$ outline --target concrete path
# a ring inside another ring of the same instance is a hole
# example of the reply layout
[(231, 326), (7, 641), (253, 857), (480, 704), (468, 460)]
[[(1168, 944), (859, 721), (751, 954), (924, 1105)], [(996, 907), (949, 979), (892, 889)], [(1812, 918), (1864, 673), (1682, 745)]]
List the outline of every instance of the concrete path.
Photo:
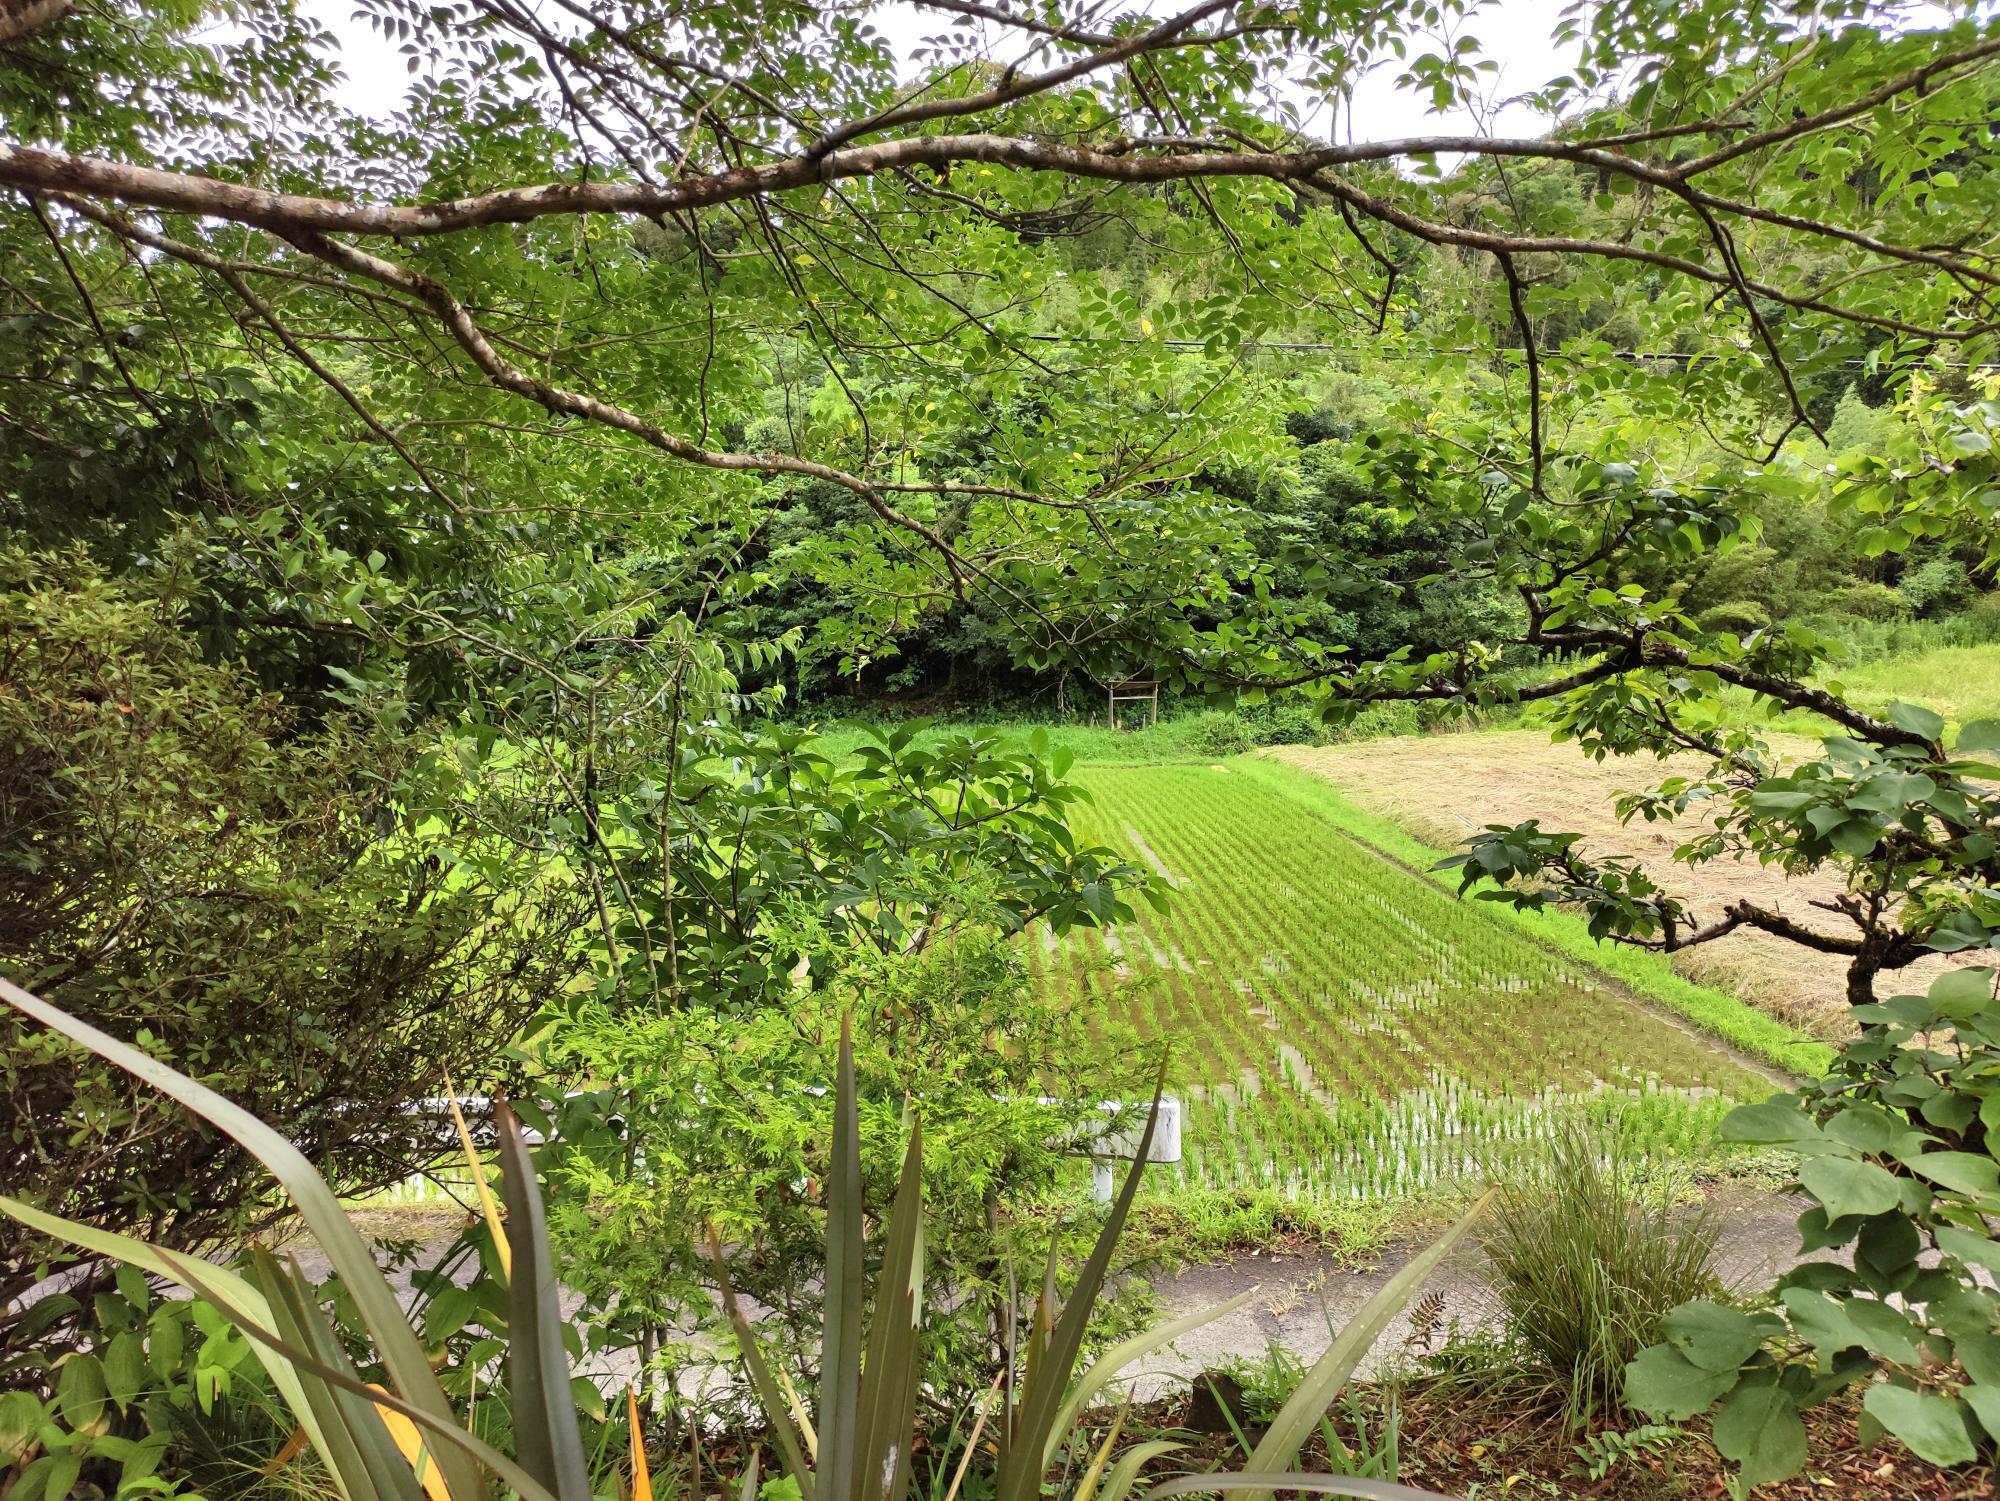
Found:
[[(1130, 1384), (1141, 1401), (1164, 1395), (1199, 1374), (1234, 1361), (1261, 1359), (1274, 1342), (1305, 1365), (1317, 1360), (1348, 1321), (1425, 1243), (1395, 1246), (1373, 1266), (1357, 1268), (1327, 1256), (1285, 1257), (1244, 1255), (1225, 1262), (1192, 1267), (1154, 1283), (1164, 1319), (1223, 1303), (1253, 1285), (1260, 1290), (1244, 1307), (1183, 1337), (1173, 1348), (1133, 1367)], [(1744, 1185), (1727, 1185), (1712, 1194), (1710, 1203), (1723, 1224), (1717, 1265), (1725, 1285), (1749, 1290), (1767, 1285), (1798, 1261), (1796, 1219), (1806, 1206), (1804, 1199)], [(1470, 1238), (1432, 1274), (1417, 1295), (1442, 1294), (1441, 1329), (1455, 1322), (1464, 1330), (1496, 1327), (1499, 1315), (1486, 1279), (1489, 1262)], [(1414, 1352), (1411, 1312), (1408, 1308), (1389, 1325), (1360, 1367), (1364, 1376), (1377, 1376)]]

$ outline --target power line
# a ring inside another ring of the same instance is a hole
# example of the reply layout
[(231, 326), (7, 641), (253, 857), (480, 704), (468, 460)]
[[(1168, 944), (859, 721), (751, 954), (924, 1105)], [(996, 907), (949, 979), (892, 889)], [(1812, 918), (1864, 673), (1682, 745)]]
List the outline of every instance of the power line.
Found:
[[(1492, 347), (1420, 346), (1387, 351), (1374, 346), (1314, 341), (1246, 341), (1244, 348), (1249, 351), (1318, 352), (1383, 361), (1411, 362), (1438, 356), (1490, 357), (1507, 351), (1505, 346)], [(1099, 337), (1041, 333), (1020, 334), (1022, 340), (1077, 347), (1111, 344), (1139, 345), (1154, 344), (1176, 349), (1201, 350), (1209, 345), (1206, 340), (1107, 335)], [(1659, 362), (1690, 364), (1703, 360), (1726, 358), (1710, 351), (1693, 353), (1615, 349), (1588, 357), (1556, 351), (1539, 352), (1543, 361), (1589, 363), (1591, 359), (1609, 357), (1640, 363)], [(1935, 367), (1959, 370), (2000, 371), (2000, 362), (1943, 361), (1930, 363)], [(1865, 357), (1844, 357), (1828, 363), (1857, 368), (1869, 365)]]

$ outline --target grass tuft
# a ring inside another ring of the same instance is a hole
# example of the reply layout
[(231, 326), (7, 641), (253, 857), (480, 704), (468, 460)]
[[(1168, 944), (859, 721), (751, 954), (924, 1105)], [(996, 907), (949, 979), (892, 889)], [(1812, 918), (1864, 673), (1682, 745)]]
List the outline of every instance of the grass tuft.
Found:
[(1505, 1184), (1481, 1231), (1507, 1334), (1530, 1368), (1546, 1377), (1572, 1426), (1579, 1427), (1620, 1407), (1624, 1368), (1640, 1349), (1658, 1337), (1661, 1318), (1678, 1304), (1720, 1291), (1714, 1262), (1721, 1222), (1706, 1205), (1677, 1206), (1672, 1186), (1656, 1178), (1641, 1186), (1614, 1147), (1608, 1154), (1598, 1138), (1575, 1128), (1553, 1132), (1541, 1171)]

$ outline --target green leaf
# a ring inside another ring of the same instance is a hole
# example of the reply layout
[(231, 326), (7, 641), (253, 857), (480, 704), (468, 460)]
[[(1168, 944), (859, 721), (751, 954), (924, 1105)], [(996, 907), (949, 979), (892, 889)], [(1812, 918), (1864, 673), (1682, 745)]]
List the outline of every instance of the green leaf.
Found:
[(1994, 972), (1992, 968), (1981, 966), (1966, 966), (1949, 969), (1932, 982), (1927, 995), (1938, 1014), (1950, 1016), (1953, 1020), (1962, 1020), (1992, 1001)]
[(1987, 1237), (1952, 1226), (1935, 1227), (1934, 1234), (1940, 1250), (1967, 1263), (1979, 1266), (2000, 1275), (2000, 1245)]
[(770, 1432), (786, 1468), (786, 1476), (805, 1501), (813, 1501), (815, 1490), (812, 1470), (785, 1395), (764, 1360), (753, 1329), (735, 1297), (719, 1242), (711, 1233), (709, 1249), (725, 1311), (735, 1331), (739, 1349)]
[(1850, 1215), (1873, 1215), (1892, 1209), (1900, 1202), (1900, 1191), (1893, 1176), (1876, 1164), (1845, 1157), (1826, 1155), (1810, 1158), (1800, 1168), (1800, 1181), (1823, 1206), (1830, 1221)]
[(1967, 1426), (1965, 1410), (1955, 1401), (1888, 1384), (1877, 1384), (1869, 1388), (1863, 1399), (1864, 1410), (1919, 1457), (1935, 1465), (1946, 1466), (1971, 1463), (1978, 1455)]
[(1958, 1394), (1985, 1432), (1989, 1440), (2000, 1441), (2000, 1386), (1982, 1385), (1969, 1385), (1961, 1388)]
[(1908, 1164), (1914, 1171), (1947, 1189), (1976, 1198), (2000, 1198), (2000, 1166), (1992, 1158), (1978, 1154), (1948, 1151), (1927, 1153), (1908, 1159)]
[(924, 1354), (919, 1336), (923, 1280), (922, 1135), (920, 1121), (913, 1118), (897, 1195), (885, 1233), (883, 1258), (874, 1301), (874, 1315), (858, 1398), (853, 1474), (847, 1493), (851, 1501), (902, 1501), (908, 1482), (912, 1428)]
[(126, 1330), (113, 1338), (106, 1348), (103, 1359), (104, 1378), (108, 1393), (121, 1409), (127, 1407), (148, 1384), (150, 1375), (142, 1337), (136, 1331)]
[(64, 1358), (58, 1370), (55, 1403), (56, 1410), (66, 1426), (78, 1433), (94, 1433), (104, 1416), (107, 1403), (107, 1387), (100, 1358), (90, 1353), (77, 1353)]
[(1893, 1212), (1867, 1220), (1861, 1229), (1854, 1254), (1854, 1267), (1878, 1295), (1903, 1291), (1917, 1272), (1922, 1240), (1916, 1224), (1906, 1213)]
[(1897, 727), (1934, 743), (1941, 738), (1946, 724), (1943, 717), (1929, 709), (1901, 702), (1892, 702), (1886, 708), (1885, 717)]
[(1881, 831), (1873, 821), (1866, 819), (1849, 819), (1832, 828), (1828, 836), (1830, 844), (1840, 853), (1857, 859), (1868, 856), (1880, 842)]
[[(436, 1422), (456, 1426), (456, 1416), (396, 1295), (378, 1268), (369, 1245), (349, 1219), (335, 1194), (292, 1142), (231, 1101), (151, 1057), (0, 978), (0, 998), (24, 1014), (85, 1047), (195, 1112), (250, 1151), (276, 1178), (297, 1206), (360, 1314), (395, 1390)], [(453, 1495), (477, 1495), (480, 1487), (479, 1472), (467, 1454), (449, 1448), (438, 1456), (441, 1475)], [(76, 1241), (74, 1226), (53, 1233)], [(114, 1253), (143, 1266), (144, 1262), (129, 1254)], [(22, 1219), (21, 1210), (10, 1205), (7, 1211)], [(188, 1286), (186, 1276), (165, 1272)], [(204, 1264), (200, 1278), (213, 1271)]]
[(1982, 719), (1963, 724), (1954, 744), (1954, 754), (1961, 757), (2000, 756), (2000, 720)]
[(45, 1455), (33, 1462), (7, 1492), (8, 1501), (69, 1501), (82, 1467), (82, 1456), (75, 1453)]
[(302, 1277), (292, 1277), (269, 1252), (258, 1247), (246, 1260), (246, 1275), (269, 1303), (272, 1332), (285, 1346), (315, 1360), (351, 1383), (344, 1389), (304, 1368), (298, 1372), (309, 1409), (299, 1414), (301, 1424), (314, 1438), (314, 1449), (342, 1491), (351, 1496), (377, 1497), (384, 1501), (423, 1501), (411, 1468), (396, 1446), (376, 1405), (351, 1388), (359, 1382), (351, 1361), (324, 1315), (304, 1289)]
[(0, 1392), (0, 1461), (14, 1461), (27, 1451), (44, 1419), (43, 1404), (34, 1394), (20, 1390)]
[(1977, 1329), (1953, 1335), (1952, 1352), (1972, 1381), (2000, 1391), (2000, 1336), (1986, 1329)]
[(1778, 1295), (1796, 1332), (1815, 1347), (1823, 1358), (1829, 1358), (1843, 1350), (1864, 1345), (1864, 1336), (1848, 1316), (1847, 1304), (1824, 1293), (1803, 1287), (1787, 1287)]
[(1738, 1370), (1711, 1371), (1695, 1366), (1676, 1348), (1664, 1344), (1646, 1347), (1626, 1368), (1625, 1389), (1628, 1403), (1655, 1420), (1682, 1421), (1704, 1411), (1738, 1382)]
[(1169, 1441), (1153, 1440), (1135, 1445), (1125, 1451), (1109, 1471), (1098, 1493), (1097, 1501), (1123, 1501), (1130, 1493), (1141, 1469), (1155, 1459), (1182, 1450), (1184, 1445)]
[[(851, 1036), (851, 1018), (843, 1014), (838, 1055), (831, 1159), (826, 1192), (827, 1239), (818, 1418), (818, 1471), (844, 1485), (854, 1463), (865, 1285), (859, 1131)], [(907, 725), (891, 735), (891, 747), (899, 749), (898, 739), (908, 731)]]
[(565, 1324), (559, 1304), (559, 1284), (534, 1168), (516, 1118), (503, 1101), (497, 1106), (496, 1121), (511, 1266), (508, 1282), (508, 1361), (509, 1395), (516, 1460), (547, 1489), (561, 1496), (588, 1496), (590, 1489), (576, 1407), (571, 1394), (569, 1361), (563, 1341)]
[(148, 1355), (153, 1374), (161, 1384), (171, 1383), (180, 1372), (184, 1353), (185, 1333), (179, 1310), (171, 1306), (162, 1306), (155, 1309), (148, 1326)]
[(1725, 1141), (1803, 1147), (1819, 1147), (1823, 1140), (1820, 1129), (1784, 1095), (1731, 1110), (1722, 1122), (1721, 1133)]
[(1746, 1489), (1786, 1479), (1802, 1471), (1808, 1456), (1806, 1431), (1793, 1397), (1774, 1383), (1740, 1387), (1724, 1401), (1713, 1422), (1712, 1437), (1718, 1452), (1741, 1466), (1741, 1483)]
[(1915, 1365), (1921, 1360), (1922, 1332), (1900, 1311), (1883, 1302), (1873, 1299), (1857, 1297), (1847, 1303), (1847, 1315), (1853, 1327), (1862, 1335), (1865, 1347), (1872, 1353), (1896, 1364)]
[[(65, 1220), (0, 1195), (0, 1210), (31, 1228), (108, 1257), (117, 1258), (184, 1287), (217, 1308), (240, 1328), (258, 1327), (270, 1332), (276, 1324), (266, 1297), (242, 1277), (224, 1267), (109, 1232)], [(326, 1452), (327, 1435), (320, 1428), (295, 1363), (254, 1339), (252, 1345), (276, 1388), (319, 1452)], [(155, 1368), (160, 1364), (163, 1337), (178, 1341), (181, 1327), (170, 1309), (161, 1307), (152, 1320)]]
[(1705, 1300), (1698, 1300), (1677, 1306), (1663, 1317), (1662, 1330), (1667, 1342), (1693, 1365), (1704, 1371), (1733, 1372), (1761, 1347), (1767, 1331), (1742, 1311)]

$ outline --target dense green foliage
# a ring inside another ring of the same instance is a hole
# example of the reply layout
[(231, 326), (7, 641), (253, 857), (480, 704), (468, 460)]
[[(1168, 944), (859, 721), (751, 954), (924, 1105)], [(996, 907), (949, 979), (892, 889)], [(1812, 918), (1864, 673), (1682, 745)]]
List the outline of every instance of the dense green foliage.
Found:
[[(99, 1315), (107, 1346), (66, 1359), (50, 1403), (18, 1390), (0, 1397), (0, 1454), (19, 1467), (10, 1495), (66, 1497), (86, 1466), (101, 1461), (118, 1490), (178, 1492), (153, 1474), (175, 1435), (146, 1388), (180, 1375), (189, 1323), (207, 1336), (188, 1376), (201, 1411), (210, 1415), (251, 1353), (290, 1408), (297, 1440), (255, 1472), (268, 1480), (308, 1446), (342, 1501), (412, 1501), (420, 1493), (475, 1500), (498, 1493), (530, 1501), (593, 1501), (610, 1483), (650, 1497), (649, 1459), (635, 1395), (627, 1388), (624, 1453), (606, 1458), (607, 1408), (592, 1382), (572, 1375), (574, 1330), (564, 1321), (541, 1195), (519, 1124), (503, 1106), (495, 1118), (506, 1215), (481, 1188), (496, 1275), (458, 1293), (459, 1324), (484, 1325), (485, 1338), (444, 1348), (436, 1300), (422, 1329), (409, 1320), (328, 1185), (280, 1134), (205, 1086), (1, 980), (7, 1007), (178, 1101), (260, 1160), (320, 1237), (337, 1274), (335, 1319), (322, 1306), (329, 1293), (259, 1247), (246, 1256), (242, 1273), (77, 1223), (0, 1195), (0, 1214), (122, 1263)], [(711, 1231), (721, 1296), (773, 1450), (794, 1494), (833, 1501), (901, 1501), (912, 1478), (919, 1397), (928, 1378), (921, 1332), (926, 1310), (923, 1113), (907, 1109), (892, 1208), (880, 1225), (878, 1266), (870, 1276), (855, 1060), (843, 1018), (832, 1095), (820, 1278), (826, 1290), (811, 1418), (742, 1309)], [(1159, 1117), (1157, 1089), (1129, 1171), (1066, 1298), (1058, 1295), (1053, 1247), (1025, 1339), (998, 1352), (1001, 1370), (977, 1408), (981, 1421), (997, 1395), (1001, 1410), (979, 1488), (1007, 1501), (1033, 1501), (1052, 1467), (1089, 1453), (1086, 1409), (1131, 1362), (1243, 1303), (1243, 1298), (1165, 1323), (1086, 1358), (1093, 1310), (1133, 1204)], [(1489, 1194), (1370, 1299), (1274, 1415), (1243, 1471), (1199, 1476), (1209, 1489), (1263, 1491), (1292, 1468), (1313, 1425), (1387, 1323), (1479, 1217)], [(1085, 1493), (1126, 1501), (1145, 1461), (1182, 1446), (1157, 1442), (1131, 1451), (1104, 1475), (1105, 1443)], [(479, 1417), (462, 1428), (445, 1394), (480, 1386), (488, 1395)], [(181, 1287), (195, 1299), (158, 1301), (138, 1271)], [(759, 1454), (744, 1459), (743, 1493), (758, 1492)], [(253, 1450), (216, 1456), (226, 1465), (252, 1466)], [(468, 1165), (482, 1183), (488, 1170), (466, 1142)], [(600, 1438), (586, 1460), (585, 1425)]]
[(573, 1011), (546, 1049), (584, 1078), (621, 1083), (547, 1103), (557, 1141), (540, 1156), (549, 1187), (551, 1230), (571, 1254), (571, 1288), (582, 1297), (595, 1342), (661, 1350), (670, 1368), (713, 1363), (697, 1335), (714, 1272), (704, 1226), (727, 1238), (732, 1281), (767, 1310), (768, 1340), (814, 1327), (823, 1290), (818, 1206), (799, 1186), (828, 1175), (826, 1096), (841, 1014), (855, 1013), (854, 1062), (863, 1081), (862, 1177), (886, 1194), (901, 1163), (900, 1115), (911, 1104), (923, 1112), (928, 1380), (934, 1392), (976, 1397), (1012, 1334), (1007, 1296), (1010, 1268), (1035, 1265), (1066, 1239), (1034, 1205), (1060, 1205), (1060, 1170), (1074, 1144), (1106, 1129), (1097, 1102), (1144, 1097), (1158, 1054), (1104, 1026), (1101, 1008), (1074, 1006), (1030, 984), (1018, 949), (990, 926), (970, 926), (913, 958), (840, 956), (838, 982), (739, 1021), (697, 1008), (640, 1017), (600, 1003)]
[(1812, 1204), (1799, 1219), (1801, 1251), (1836, 1250), (1839, 1260), (1805, 1262), (1782, 1278), (1764, 1306), (1747, 1311), (1706, 1301), (1687, 1304), (1666, 1317), (1665, 1341), (1640, 1353), (1628, 1370), (1630, 1401), (1655, 1417), (1685, 1418), (1719, 1403), (1713, 1438), (1724, 1457), (1739, 1464), (1741, 1489), (1790, 1477), (1807, 1462), (1806, 1434), (1798, 1412), (1861, 1383), (1867, 1432), (1892, 1435), (1933, 1465), (1965, 1464), (2000, 1443), (2000, 1297), (1990, 1281), (2000, 1257), (1987, 1222), (2000, 1208), (2000, 1172), (1988, 1143), (2000, 1066), (2000, 1009), (1991, 968), (1964, 968), (1938, 979), (1927, 996), (1903, 996), (1862, 1009), (1863, 1036), (1844, 1048), (1830, 1073), (1800, 1090), (1734, 1111), (1724, 1128), (1736, 1140), (1782, 1147), (1800, 1154), (1799, 1185)]
[[(1597, 937), (1662, 952), (1752, 929), (1847, 956), (1858, 1010), (1904, 964), (2000, 939), (1993, 722), (1839, 690), (1842, 654), (1914, 625), (1989, 639), (2000, 510), (1995, 397), (2000, 19), (1965, 0), (1908, 14), (1858, 0), (1801, 8), (1602, 0), (1559, 21), (1560, 74), (1524, 85), (1541, 129), (1369, 140), (1352, 91), (1375, 70), (1447, 117), (1478, 118), (1493, 63), (1463, 5), (1203, 3), (1183, 12), (925, 0), (921, 43), (869, 8), (602, 0), (364, 0), (335, 35), (292, 3), (0, 4), (0, 522), (10, 660), (0, 710), (19, 764), (0, 838), (10, 931), (0, 967), (272, 1114), (349, 1184), (408, 1166), (413, 1132), (360, 1131), (351, 1115), (456, 1079), (590, 1090), (553, 1214), (606, 1339), (652, 1356), (698, 1280), (692, 1220), (644, 1224), (646, 1163), (686, 1164), (676, 1211), (727, 1218), (796, 1290), (817, 1165), (800, 1093), (824, 1085), (830, 1007), (865, 1004), (860, 1090), (885, 1111), (921, 1065), (940, 1085), (941, 1234), (957, 1289), (994, 1286), (993, 1208), (1023, 1212), (1051, 1175), (1038, 1118), (993, 1091), (1116, 1085), (1117, 1049), (1079, 1065), (1074, 1017), (1023, 988), (1007, 934), (1106, 927), (1162, 884), (1092, 841), (1066, 766), (1044, 747), (897, 732), (847, 761), (781, 724), (839, 696), (896, 692), (1094, 708), (1105, 680), (1141, 675), (1218, 703), (1198, 742), (1216, 756), (1313, 717), (1339, 729), (1533, 711), (1587, 754), (1698, 756), (1625, 811), (1658, 822), (1719, 808), (1717, 825), (1663, 846), (1685, 862), (1739, 855), (1834, 878), (1842, 894), (1810, 918), (1749, 901), (1698, 914), (1659, 871), (1602, 859), (1538, 821), (1488, 832), (1464, 859), (1468, 892), (1581, 902)], [(225, 1238), (257, 1196), (162, 1152), (146, 1184), (117, 1155), (162, 1135), (126, 1087), (54, 1042), (27, 1047), (17, 1150), (39, 1163), (38, 1196), (170, 1237)], [(1567, 985), (1561, 960), (1519, 965), (1508, 929), (1431, 916), (1443, 897), (1411, 883), (1428, 935), (1329, 963), (1393, 962), (1387, 992)], [(1781, 763), (1743, 701), (1830, 733), (1818, 755)], [(365, 83), (407, 58), (402, 97), (357, 108), (340, 60)], [(408, 1350), (391, 1382), (409, 1398), (430, 1381)], [(712, 1058), (714, 1079), (678, 1078), (681, 1048)], [(737, 1117), (722, 1086), (769, 1091)]]
[[(1942, 615), (1968, 604), (1991, 554), (1990, 272), (1985, 265), (1991, 22), (1942, 12), (1929, 29), (1884, 25), (1857, 2), (1812, 18), (1605, 5), (1563, 22), (1579, 64), (1532, 95), (1569, 123), (1540, 138), (1316, 144), (1318, 122), (1259, 112), (1260, 88), (1339, 92), (1390, 54), (1404, 89), (1451, 110), (1481, 87), (1477, 38), (1434, 52), (1426, 16), (1393, 7), (1062, 26), (956, 8), (914, 94), (887, 35), (803, 4), (750, 29), (725, 9), (575, 8), (573, 35), (511, 7), (365, 10), (412, 62), (406, 111), (357, 116), (334, 100), (336, 38), (283, 11), (221, 8), (231, 29), (204, 34), (192, 9), (121, 27), (89, 8), (6, 38), (0, 92), (16, 135), (0, 177), (28, 196), (0, 239), (11, 327), (6, 513), (33, 540), (82, 539), (116, 567), (191, 534), (203, 637), (316, 714), (341, 701), (390, 717), (469, 716), (479, 745), (548, 743), (586, 838), (601, 794), (637, 806), (643, 706), (675, 705), (662, 729), (826, 689), (828, 672), (910, 671), (973, 697), (1031, 689), (1083, 704), (1093, 680), (1146, 671), (1190, 692), (1300, 693), (1338, 720), (1379, 699), (1453, 711), (1540, 699), (1588, 750), (1700, 749), (1716, 766), (1695, 792), (1756, 772), (1758, 750), (1711, 727), (1726, 690), (1821, 713), (1884, 753), (1942, 754), (1935, 735), (1856, 710), (1812, 685), (1832, 647), (1807, 620)], [(1866, 897), (1847, 915), (1857, 997), (1947, 922), (1975, 923), (1991, 857), (1953, 835), (1952, 872), (1903, 917)], [(1645, 884), (1614, 936), (1669, 947), (1787, 923), (1763, 910), (1697, 923)], [(66, 48), (153, 88), (84, 96), (59, 84)], [(1009, 32), (1065, 63), (996, 69), (985, 56)]]
[[(539, 861), (522, 862), (485, 832), (508, 792), (437, 784), (422, 747), (367, 720), (343, 715), (296, 734), (291, 712), (231, 667), (206, 664), (178, 620), (183, 591), (175, 578), (144, 590), (110, 582), (80, 556), (12, 554), (0, 559), (0, 745), (5, 747), (0, 813), (10, 834), (0, 869), (0, 962), (97, 1024), (142, 1041), (158, 1057), (222, 1083), (283, 1128), (348, 1192), (396, 1181), (428, 1161), (403, 1112), (407, 1101), (437, 1092), (443, 1072), (491, 1069), (494, 1039), (517, 1032), (575, 966), (566, 937), (581, 911), (561, 888), (528, 885)], [(121, 1229), (143, 1225), (163, 1244), (192, 1247), (260, 1228), (278, 1212), (250, 1160), (209, 1133), (185, 1131), (180, 1114), (113, 1068), (88, 1066), (10, 1016), (0, 1027), (0, 1096), (6, 1101), (5, 1178), (13, 1193), (90, 1224)], [(45, 1270), (34, 1241), (10, 1232), (0, 1244), (0, 1292), (17, 1297)], [(61, 1349), (45, 1328), (44, 1359)]]

